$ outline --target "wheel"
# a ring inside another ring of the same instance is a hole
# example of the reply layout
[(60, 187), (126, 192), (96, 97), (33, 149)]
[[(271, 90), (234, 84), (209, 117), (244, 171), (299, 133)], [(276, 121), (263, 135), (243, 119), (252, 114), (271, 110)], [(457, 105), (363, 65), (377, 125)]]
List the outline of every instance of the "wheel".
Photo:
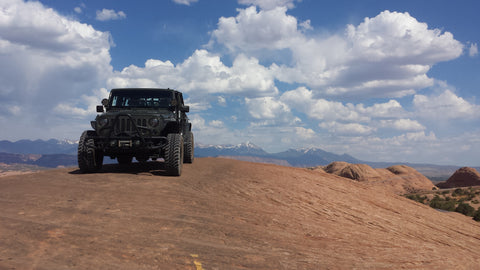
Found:
[(117, 160), (120, 165), (128, 165), (132, 163), (132, 161), (133, 157), (129, 156), (119, 156), (118, 155)]
[(193, 163), (194, 159), (194, 136), (192, 132), (190, 131), (189, 131), (185, 133), (184, 139), (184, 163)]
[(93, 138), (95, 135), (95, 131), (84, 131), (81, 136), (79, 141), (77, 159), (78, 157), (78, 164), (79, 168), (82, 173), (88, 173), (95, 172), (99, 171), (102, 167), (103, 163), (103, 152), (95, 148), (95, 143)]
[(174, 176), (180, 176), (182, 171), (183, 161), (184, 157), (183, 156), (183, 139), (182, 135), (176, 133), (168, 134), (167, 139), (168, 141), (165, 150), (165, 163), (168, 174)]

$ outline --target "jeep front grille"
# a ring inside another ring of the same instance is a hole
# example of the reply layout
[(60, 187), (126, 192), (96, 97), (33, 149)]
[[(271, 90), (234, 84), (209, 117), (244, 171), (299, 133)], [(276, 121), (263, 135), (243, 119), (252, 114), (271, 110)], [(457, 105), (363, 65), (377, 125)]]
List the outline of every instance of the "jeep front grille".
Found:
[[(133, 124), (131, 119), (128, 117), (119, 117), (116, 123), (116, 130), (120, 132), (135, 132), (136, 130)], [(146, 127), (147, 125), (147, 119), (143, 118), (137, 118), (139, 119), (134, 119), (132, 120), (136, 122), (136, 124), (139, 129), (139, 131), (142, 131), (141, 127)]]

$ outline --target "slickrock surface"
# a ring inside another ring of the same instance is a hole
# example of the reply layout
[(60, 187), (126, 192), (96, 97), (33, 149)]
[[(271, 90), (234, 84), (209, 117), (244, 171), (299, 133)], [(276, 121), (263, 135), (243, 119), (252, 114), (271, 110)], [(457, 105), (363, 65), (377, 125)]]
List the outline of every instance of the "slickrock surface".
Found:
[(181, 177), (166, 177), (158, 162), (145, 165), (134, 164), (127, 169), (121, 169), (116, 165), (107, 165), (101, 173), (82, 175), (74, 168), (59, 169), (24, 175), (0, 177), (0, 269), (278, 269), (476, 269), (480, 264), (480, 224), (459, 214), (443, 213), (394, 194), (380, 187), (343, 178), (320, 171), (215, 158), (203, 158), (185, 166)]

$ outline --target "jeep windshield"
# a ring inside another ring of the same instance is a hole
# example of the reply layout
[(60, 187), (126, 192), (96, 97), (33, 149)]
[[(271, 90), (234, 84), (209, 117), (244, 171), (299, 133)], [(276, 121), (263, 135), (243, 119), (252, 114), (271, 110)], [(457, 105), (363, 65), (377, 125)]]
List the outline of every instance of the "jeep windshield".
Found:
[(122, 90), (112, 91), (110, 98), (109, 104), (111, 108), (156, 108), (160, 109), (163, 108), (167, 109), (174, 104), (175, 106), (172, 91), (166, 90), (165, 91), (159, 90), (143, 90), (139, 89), (137, 90)]

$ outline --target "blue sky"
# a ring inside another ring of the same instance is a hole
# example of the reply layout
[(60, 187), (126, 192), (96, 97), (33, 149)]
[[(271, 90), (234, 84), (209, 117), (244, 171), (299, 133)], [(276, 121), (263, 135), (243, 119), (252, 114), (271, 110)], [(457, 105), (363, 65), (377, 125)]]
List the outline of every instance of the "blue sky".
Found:
[(339, 154), (348, 153), (360, 159), (374, 161), (415, 162), (476, 166), (480, 165), (480, 102), (478, 95), (480, 80), (480, 59), (478, 52), (480, 18), (477, 14), (480, 6), (479, 1), (383, 1), (245, 0), (79, 1), (45, 0), (40, 1), (0, 0), (0, 125), (6, 127), (0, 133), (0, 139), (76, 139), (95, 116), (95, 107), (108, 93), (108, 89), (119, 87), (170, 87), (183, 91), (191, 108), (190, 114), (197, 142), (205, 144), (236, 144), (249, 141), (273, 153), (291, 148), (316, 147)]

